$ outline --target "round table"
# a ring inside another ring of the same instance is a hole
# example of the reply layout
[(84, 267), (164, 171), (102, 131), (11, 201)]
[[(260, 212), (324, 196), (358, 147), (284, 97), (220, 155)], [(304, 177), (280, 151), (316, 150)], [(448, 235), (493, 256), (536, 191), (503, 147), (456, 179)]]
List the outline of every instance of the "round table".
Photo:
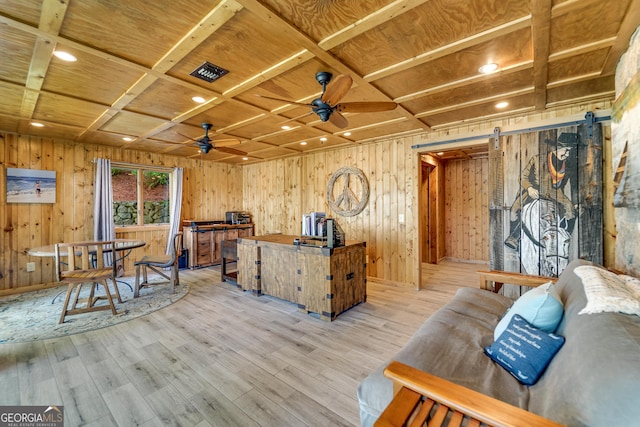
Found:
[[(146, 245), (146, 241), (135, 239), (114, 239), (115, 252), (127, 251), (118, 259), (120, 260), (127, 257), (131, 252), (132, 249), (142, 247)], [(47, 257), (55, 257), (55, 244), (28, 249), (28, 254), (32, 256)], [(60, 256), (67, 256), (66, 252), (62, 252)], [(109, 252), (110, 250), (105, 250), (105, 252)]]

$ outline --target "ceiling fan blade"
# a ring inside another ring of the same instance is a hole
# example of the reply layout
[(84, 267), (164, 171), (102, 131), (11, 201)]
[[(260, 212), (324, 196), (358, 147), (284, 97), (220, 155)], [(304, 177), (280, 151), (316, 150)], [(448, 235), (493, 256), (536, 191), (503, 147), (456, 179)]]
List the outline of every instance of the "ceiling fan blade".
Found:
[(313, 114), (313, 111), (310, 111), (306, 113), (300, 115), (286, 120), (280, 123), (280, 125), (291, 122), (291, 121), (295, 121), (302, 118), (307, 116)]
[(302, 103), (290, 100), (279, 98), (256, 94), (256, 96), (267, 99), (278, 101), (285, 102), (289, 104), (300, 105), (308, 106), (311, 104), (306, 103)]
[(234, 139), (222, 139), (220, 140), (214, 140), (210, 142), (217, 148), (220, 147), (226, 147), (240, 144), (241, 142), (240, 140)]
[(337, 111), (344, 112), (356, 113), (375, 112), (387, 111), (392, 110), (396, 108), (398, 104), (394, 102), (351, 102), (347, 103), (342, 103), (337, 105)]
[(182, 134), (178, 132), (176, 132), (177, 134), (181, 136), (197, 142), (199, 140), (195, 139), (194, 139), (186, 135)]
[(342, 129), (347, 127), (348, 126), (348, 122), (346, 118), (339, 112), (338, 111), (334, 111), (329, 117), (329, 121), (337, 127)]
[(328, 104), (332, 106), (336, 105), (346, 94), (350, 89), (353, 82), (351, 76), (345, 74), (341, 74), (334, 78), (327, 84), (326, 89), (324, 93), (321, 98), (323, 102)]
[(236, 155), (242, 156), (246, 156), (247, 154), (246, 152), (239, 150), (227, 147), (222, 146), (220, 147), (215, 147), (216, 150), (226, 153)]

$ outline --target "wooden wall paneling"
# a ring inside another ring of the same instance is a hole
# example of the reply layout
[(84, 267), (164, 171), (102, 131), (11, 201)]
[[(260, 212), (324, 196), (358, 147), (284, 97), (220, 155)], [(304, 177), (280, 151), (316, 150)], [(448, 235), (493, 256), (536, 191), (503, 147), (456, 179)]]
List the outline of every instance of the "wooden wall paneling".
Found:
[(437, 226), (437, 238), (438, 242), (437, 259), (438, 261), (446, 256), (446, 241), (447, 235), (445, 226), (447, 217), (446, 212), (446, 205), (447, 201), (446, 197), (446, 168), (444, 167), (444, 163), (439, 160), (438, 159), (435, 173), (437, 181), (437, 198), (436, 203), (438, 212), (436, 228)]
[(482, 250), (482, 257), (478, 259), (485, 261), (488, 261), (490, 256), (489, 251), (490, 238), (489, 219), (489, 207), (488, 188), (489, 180), (488, 182), (489, 170), (489, 161), (487, 157), (482, 163), (482, 185), (477, 195), (481, 195), (481, 203), (480, 210), (483, 214), (482, 223), (481, 239), (480, 246)]
[(463, 238), (464, 234), (465, 214), (466, 205), (463, 204), (463, 181), (464, 177), (463, 168), (463, 163), (457, 160), (452, 162), (455, 166), (455, 175), (453, 184), (450, 188), (451, 192), (449, 195), (454, 197), (453, 215), (454, 217), (454, 233), (455, 253), (451, 254), (453, 258), (460, 259), (464, 259), (464, 243)]
[(481, 227), (481, 223), (480, 202), (481, 198), (478, 192), (481, 184), (481, 163), (477, 160), (468, 160), (469, 174), (473, 176), (473, 179), (469, 181), (467, 202), (469, 207), (469, 215), (468, 236), (469, 260), (478, 260), (480, 255), (478, 246), (479, 238), (478, 227)]
[[(14, 214), (14, 233), (16, 238), (14, 247), (18, 257), (14, 266), (17, 273), (18, 280), (22, 283), (30, 283), (31, 273), (26, 273), (26, 266), (19, 254), (23, 254), (28, 246), (31, 234), (30, 229), (31, 225), (30, 210), (31, 204), (14, 204), (16, 216)], [(18, 143), (18, 158), (19, 160), (18, 167), (29, 169), (31, 166), (31, 149), (32, 145), (29, 137), (20, 136)]]
[(472, 234), (471, 229), (473, 225), (473, 206), (471, 195), (471, 190), (475, 176), (472, 161), (466, 160), (468, 161), (461, 161), (462, 167), (462, 177), (461, 182), (462, 188), (459, 208), (463, 215), (462, 233), (459, 237), (459, 239), (462, 243), (462, 259), (469, 260), (474, 258), (471, 258), (470, 238)]
[(376, 197), (375, 218), (374, 224), (372, 224), (376, 231), (375, 239), (376, 245), (376, 249), (373, 255), (375, 265), (373, 271), (373, 275), (378, 278), (384, 279), (383, 253), (384, 253), (384, 203), (385, 205), (384, 195), (383, 178), (384, 172), (383, 168), (384, 156), (383, 144), (376, 144), (375, 147), (376, 171), (375, 180)]
[(278, 231), (282, 232), (282, 229), (285, 222), (286, 214), (287, 209), (290, 207), (286, 197), (286, 188), (287, 170), (284, 168), (286, 163), (283, 158), (276, 161), (277, 166), (274, 171), (272, 191), (273, 191), (273, 195), (269, 198), (272, 198), (274, 203), (277, 203), (277, 199), (276, 194), (279, 194), (283, 201), (281, 209), (275, 210), (273, 211), (275, 214), (272, 220), (274, 231)]
[[(405, 173), (407, 169), (412, 170), (409, 164), (405, 164), (405, 150), (401, 140), (394, 140), (394, 144), (396, 152), (396, 160), (397, 170), (395, 179), (393, 182), (395, 186), (394, 190), (396, 194), (395, 201), (396, 210), (394, 223), (396, 226), (396, 253), (395, 257), (396, 262), (395, 271), (396, 280), (405, 283), (407, 282), (407, 273), (405, 265), (407, 251), (406, 244), (407, 239), (406, 214), (407, 199), (411, 201), (411, 183), (405, 179)], [(400, 215), (403, 216), (404, 221), (400, 223)]]
[(62, 155), (62, 173), (65, 178), (61, 182), (63, 189), (65, 203), (61, 207), (63, 231), (61, 238), (61, 242), (67, 242), (74, 241), (74, 237), (72, 232), (75, 222), (74, 213), (75, 215), (74, 205), (77, 201), (74, 189), (74, 166), (75, 154), (73, 148), (75, 145), (69, 142), (64, 142), (64, 151)]
[(283, 222), (282, 209), (284, 205), (278, 203), (278, 199), (282, 201), (283, 195), (283, 181), (282, 177), (284, 172), (282, 169), (282, 159), (278, 159), (274, 161), (273, 167), (268, 168), (267, 172), (271, 183), (267, 197), (270, 202), (270, 228), (271, 232), (282, 232)]
[[(0, 205), (4, 208), (0, 210), (0, 231), (2, 232), (0, 240), (0, 249), (2, 252), (2, 256), (0, 256), (0, 290), (3, 290), (5, 285), (10, 282), (4, 280), (4, 276), (7, 274), (9, 267), (7, 258), (9, 245), (7, 243), (9, 235), (7, 229), (10, 225), (10, 223), (7, 216), (8, 206), (6, 202), (6, 191), (0, 190)], [(8, 151), (9, 142), (8, 140), (13, 136), (0, 133), (0, 164), (4, 166), (4, 168), (0, 169), (0, 189), (6, 189), (6, 167), (8, 167), (6, 160), (6, 156)]]
[(370, 223), (373, 211), (371, 194), (372, 178), (372, 172), (370, 152), (371, 145), (358, 144), (356, 152), (357, 150), (356, 162), (360, 167), (367, 179), (369, 186), (369, 200), (359, 218), (360, 229), (362, 240), (366, 242), (365, 253), (366, 270), (365, 274), (370, 276), (371, 260), (371, 245), (373, 244), (371, 234), (372, 228)]
[(440, 252), (443, 249), (438, 246), (445, 241), (439, 238), (444, 227), (439, 225), (444, 217), (442, 212), (438, 207), (438, 200), (444, 200), (444, 193), (440, 194), (438, 193), (442, 180), (439, 179), (439, 174), (443, 171), (443, 167), (439, 166), (437, 159), (430, 157), (430, 164), (423, 169), (425, 176), (423, 177), (424, 187), (421, 191), (421, 197), (425, 203), (424, 208), (423, 206), (425, 227), (423, 229), (424, 234), (422, 238), (428, 253), (422, 257), (432, 263), (436, 263), (440, 258)]
[[(441, 230), (438, 239), (442, 239), (443, 256), (459, 260), (474, 261), (488, 261), (488, 247), (481, 247), (482, 243), (488, 241), (487, 225), (489, 221), (489, 212), (487, 198), (488, 190), (486, 186), (488, 159), (462, 159), (460, 160), (450, 160), (437, 167), (433, 174), (443, 173), (444, 185), (444, 191), (440, 191), (445, 201), (437, 201), (436, 205), (440, 202), (441, 207), (436, 206), (434, 210), (442, 209), (445, 217), (439, 221)], [(434, 185), (438, 186), (437, 178), (434, 178)], [(441, 173), (436, 170), (443, 169)]]
[[(47, 212), (51, 210), (51, 204), (29, 204), (29, 212), (28, 225), (29, 239), (24, 242), (28, 247), (41, 246), (42, 238), (45, 231), (45, 223), (44, 219), (47, 215)], [(40, 170), (53, 170), (49, 167), (46, 167), (43, 161), (42, 154), (45, 149), (45, 145), (51, 143), (49, 139), (44, 139), (40, 142), (36, 142), (33, 138), (29, 140), (30, 156), (31, 162), (28, 168)], [(29, 284), (41, 283), (42, 277), (42, 268), (38, 268), (33, 272), (27, 273)], [(27, 250), (23, 250), (25, 254)]]
[(453, 236), (453, 220), (451, 211), (453, 202), (452, 198), (448, 197), (450, 183), (451, 181), (451, 176), (453, 169), (448, 167), (448, 162), (443, 162), (444, 180), (443, 179), (444, 199), (444, 220), (443, 224), (444, 244), (444, 252), (443, 256), (447, 256), (451, 252), (451, 248)]
[[(17, 231), (16, 217), (18, 219), (18, 205), (14, 204), (6, 204), (6, 217), (4, 246), (3, 250), (5, 262), (5, 266), (4, 279), (6, 284), (2, 289), (8, 289), (13, 288), (18, 281), (18, 274)], [(18, 160), (18, 148), (20, 144), (20, 136), (11, 134), (5, 136), (7, 152), (5, 163), (6, 167), (20, 167)]]
[(460, 160), (455, 162), (457, 170), (456, 179), (456, 204), (455, 209), (457, 221), (456, 228), (456, 240), (457, 252), (455, 256), (456, 259), (467, 259), (468, 255), (468, 237), (467, 233), (468, 221), (468, 205), (467, 201), (468, 195), (468, 162)]
[[(0, 217), (2, 236), (0, 240), (2, 255), (0, 258), (0, 290), (8, 289), (12, 285), (11, 277), (12, 273), (11, 258), (11, 241), (12, 215), (10, 207), (6, 202), (6, 191), (0, 191), (0, 200), (1, 206), (5, 208), (0, 210)], [(0, 150), (0, 161), (4, 167), (0, 177), (1, 188), (6, 189), (6, 168), (13, 166), (10, 161), (12, 150), (9, 148), (14, 146), (15, 135), (0, 134), (0, 142), (2, 142), (2, 150)]]
[(397, 274), (397, 246), (398, 248), (397, 233), (398, 222), (397, 213), (398, 209), (397, 202), (397, 153), (395, 141), (391, 141), (384, 146), (389, 148), (386, 158), (384, 174), (385, 180), (385, 196), (386, 201), (385, 206), (385, 224), (389, 225), (385, 233), (386, 244), (385, 263), (385, 278), (390, 280), (394, 277), (399, 277)]
[[(275, 177), (277, 172), (277, 161), (273, 161), (270, 165), (266, 165), (262, 169), (263, 179), (267, 186), (263, 189), (266, 202), (265, 206), (267, 209), (265, 212), (265, 224), (267, 233), (275, 233), (280, 232), (280, 224), (276, 217), (279, 213), (279, 209), (275, 207), (279, 204), (275, 200), (278, 189), (275, 187), (276, 183)], [(277, 198), (280, 199), (281, 195)]]
[(448, 163), (448, 167), (452, 167), (452, 176), (446, 197), (452, 199), (451, 211), (452, 225), (453, 226), (451, 244), (451, 253), (446, 254), (450, 257), (457, 259), (463, 259), (463, 243), (462, 239), (464, 223), (464, 209), (461, 201), (462, 195), (462, 183), (463, 177), (461, 161), (455, 160)]
[(420, 249), (420, 262), (428, 262), (432, 259), (431, 254), (431, 250), (434, 242), (430, 238), (433, 230), (431, 225), (428, 220), (433, 217), (431, 210), (433, 203), (432, 192), (428, 190), (432, 184), (430, 181), (430, 173), (433, 168), (419, 156), (420, 169), (419, 210), (420, 211), (418, 223), (419, 223), (420, 237), (419, 245)]
[(87, 181), (85, 151), (82, 144), (69, 144), (72, 152), (73, 184), (72, 193), (73, 191), (73, 201), (71, 205), (73, 210), (73, 220), (70, 225), (70, 228), (72, 241), (84, 240), (93, 238), (93, 213), (89, 219), (86, 210), (88, 202), (92, 207), (94, 202), (89, 197), (91, 179)]
[(283, 225), (282, 229), (283, 233), (295, 235), (294, 230), (296, 224), (301, 224), (301, 214), (300, 210), (301, 202), (301, 187), (300, 183), (301, 165), (301, 157), (287, 158), (283, 161), (283, 170), (285, 175), (283, 182), (284, 191), (283, 192), (285, 204), (283, 206)]
[(417, 154), (411, 149), (412, 139), (410, 138), (401, 139), (401, 152), (404, 159), (403, 166), (403, 171), (404, 175), (402, 181), (405, 188), (400, 190), (404, 196), (404, 203), (401, 204), (404, 210), (405, 218), (405, 224), (400, 230), (401, 236), (404, 241), (404, 247), (400, 247), (401, 251), (400, 258), (402, 261), (401, 268), (405, 275), (403, 282), (413, 284), (415, 289), (419, 289), (421, 280), (420, 255), (417, 247), (419, 235), (417, 209), (419, 199), (418, 194), (419, 188)]

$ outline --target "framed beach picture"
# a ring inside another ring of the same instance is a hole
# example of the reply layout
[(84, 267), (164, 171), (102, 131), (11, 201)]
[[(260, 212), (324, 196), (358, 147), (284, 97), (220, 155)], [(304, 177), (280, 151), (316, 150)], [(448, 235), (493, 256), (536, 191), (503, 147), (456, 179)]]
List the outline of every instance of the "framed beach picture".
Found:
[(7, 168), (7, 174), (6, 178), (7, 188), (7, 203), (56, 203), (56, 171), (13, 168)]

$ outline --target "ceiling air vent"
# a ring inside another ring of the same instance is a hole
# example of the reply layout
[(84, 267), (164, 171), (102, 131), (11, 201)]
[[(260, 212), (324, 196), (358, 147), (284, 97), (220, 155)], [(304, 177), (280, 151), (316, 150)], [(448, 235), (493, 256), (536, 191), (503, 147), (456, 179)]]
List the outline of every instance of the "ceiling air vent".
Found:
[(224, 69), (209, 62), (206, 62), (190, 73), (190, 75), (208, 82), (210, 83), (216, 80), (229, 72), (229, 71)]

